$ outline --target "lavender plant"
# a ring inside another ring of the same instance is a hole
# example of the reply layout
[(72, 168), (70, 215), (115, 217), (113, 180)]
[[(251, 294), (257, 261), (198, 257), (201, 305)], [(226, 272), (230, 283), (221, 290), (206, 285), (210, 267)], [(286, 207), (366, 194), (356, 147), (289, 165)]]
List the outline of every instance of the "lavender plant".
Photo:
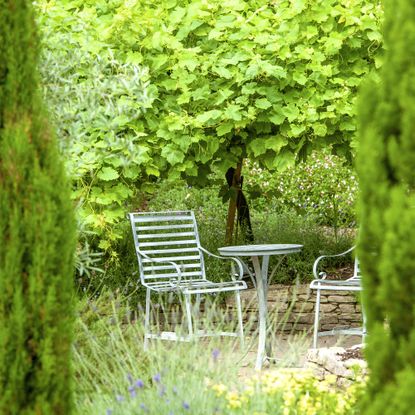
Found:
[[(285, 364), (292, 361), (288, 355), (283, 358), (279, 370), (261, 374), (251, 373), (244, 357), (246, 350), (241, 350), (231, 341), (219, 341), (212, 339), (190, 343), (180, 343), (152, 342), (150, 349), (145, 353), (142, 348), (143, 327), (140, 319), (131, 321), (129, 312), (119, 302), (119, 298), (115, 297), (108, 303), (107, 299), (90, 301), (85, 307), (95, 315), (86, 320), (83, 312), (79, 323), (78, 342), (75, 348), (75, 363), (77, 371), (77, 411), (83, 415), (142, 415), (215, 415), (310, 415), (314, 414), (325, 415), (356, 415), (356, 401), (361, 398), (361, 380), (349, 389), (337, 390), (332, 381), (319, 382), (310, 371), (282, 369)], [(251, 341), (249, 347), (254, 347)]]

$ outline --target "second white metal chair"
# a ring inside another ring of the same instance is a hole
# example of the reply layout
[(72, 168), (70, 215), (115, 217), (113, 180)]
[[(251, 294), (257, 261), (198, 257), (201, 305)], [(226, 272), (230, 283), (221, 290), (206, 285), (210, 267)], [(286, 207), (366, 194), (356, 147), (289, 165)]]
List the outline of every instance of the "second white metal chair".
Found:
[(365, 317), (363, 312), (363, 328), (342, 328), (325, 331), (319, 331), (320, 319), (320, 313), (321, 291), (342, 291), (359, 292), (362, 290), (360, 269), (358, 258), (355, 258), (354, 263), (353, 275), (347, 279), (341, 280), (328, 280), (326, 272), (318, 272), (318, 268), (321, 260), (327, 258), (341, 257), (351, 252), (356, 248), (354, 246), (346, 251), (336, 255), (324, 255), (317, 258), (313, 266), (313, 274), (315, 279), (310, 284), (310, 288), (316, 291), (315, 316), (314, 323), (313, 344), (313, 348), (317, 348), (318, 337), (328, 335), (338, 334), (355, 335), (362, 335), (363, 339), (365, 335)]
[[(139, 268), (141, 283), (146, 289), (145, 328), (145, 349), (149, 339), (156, 339), (188, 341), (195, 337), (215, 336), (219, 335), (240, 337), (241, 343), (243, 343), (243, 326), (240, 291), (247, 288), (246, 283), (242, 281), (243, 269), (241, 261), (236, 258), (218, 256), (209, 252), (201, 246), (195, 217), (193, 211), (168, 211), (164, 212), (149, 212), (129, 213)], [(198, 304), (201, 295), (222, 292), (235, 292), (238, 317), (238, 332), (221, 332), (215, 333), (195, 332), (193, 325), (191, 309), (191, 296), (196, 295)], [(179, 335), (175, 332), (152, 333), (150, 325), (150, 307), (151, 293), (166, 293), (170, 292), (184, 296), (187, 325), (187, 336)], [(231, 280), (219, 282), (210, 281), (206, 278), (204, 253), (217, 258), (234, 261), (239, 271), (236, 280), (234, 268), (230, 273)]]

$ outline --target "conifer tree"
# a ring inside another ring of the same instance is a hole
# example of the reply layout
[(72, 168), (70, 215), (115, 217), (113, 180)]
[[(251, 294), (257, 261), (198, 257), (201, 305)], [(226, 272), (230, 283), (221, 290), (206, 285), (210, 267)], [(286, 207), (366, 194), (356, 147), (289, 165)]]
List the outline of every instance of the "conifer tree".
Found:
[(69, 196), (69, 188), (59, 156), (55, 138), (48, 124), (46, 115), (41, 101), (37, 70), (39, 47), (32, 8), (31, 0), (0, 0), (0, 414), (27, 415), (70, 414), (72, 410), (71, 366), (72, 296), (72, 267), (75, 242), (75, 223)]
[(361, 229), (359, 253), (362, 264), (364, 291), (364, 303), (367, 316), (368, 342), (366, 355), (371, 373), (363, 413), (367, 415), (403, 415), (415, 413), (415, 208), (415, 2), (411, 0), (386, 0), (385, 11), (384, 36), (386, 47), (385, 62), (380, 73), (380, 81), (371, 81), (366, 84), (360, 97), (360, 151), (358, 166), (361, 188)]

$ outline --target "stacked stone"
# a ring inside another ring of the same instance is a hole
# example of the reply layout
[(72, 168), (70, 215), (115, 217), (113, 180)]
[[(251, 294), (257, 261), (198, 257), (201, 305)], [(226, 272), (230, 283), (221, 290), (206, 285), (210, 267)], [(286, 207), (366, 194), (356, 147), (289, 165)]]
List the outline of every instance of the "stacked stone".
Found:
[[(267, 304), (268, 308), (269, 322), (277, 333), (309, 332), (313, 330), (314, 320), (314, 313), (316, 297), (315, 292), (310, 290), (308, 284), (290, 285), (275, 284), (269, 287)], [(320, 316), (320, 330), (325, 331), (341, 328), (361, 327), (362, 323), (361, 307), (359, 301), (359, 296), (341, 291), (333, 291), (321, 295)], [(206, 305), (203, 300), (200, 307), (200, 318), (214, 324), (228, 323), (236, 319), (236, 311), (235, 300), (233, 296), (229, 296), (224, 304)], [(175, 298), (175, 302), (162, 305), (156, 305), (153, 310), (153, 319), (163, 328), (169, 325), (182, 324), (184, 317), (182, 309)], [(256, 330), (258, 319), (258, 303), (256, 290), (252, 288), (241, 292), (241, 299), (243, 310), (243, 315), (247, 332)]]
[(356, 345), (348, 349), (337, 347), (314, 349), (309, 349), (307, 356), (307, 360), (306, 367), (312, 370), (317, 379), (322, 380), (328, 379), (332, 376), (335, 376), (336, 382), (335, 382), (338, 387), (348, 387), (357, 379), (366, 377), (368, 373), (367, 364), (361, 357), (348, 357), (348, 354), (352, 354), (357, 351), (362, 349), (362, 345)]
[[(310, 290), (308, 284), (303, 284), (294, 286), (290, 285), (275, 284), (270, 286), (267, 299), (270, 322), (280, 331), (287, 332), (308, 331), (312, 330), (314, 322), (314, 312), (316, 297), (315, 292)], [(321, 295), (320, 316), (320, 329), (324, 331), (340, 328), (360, 327), (362, 324), (362, 319), (361, 308), (358, 296), (342, 291), (333, 291)], [(248, 289), (241, 293), (245, 321), (253, 322), (257, 322), (258, 304), (255, 289)], [(234, 298), (227, 298), (227, 306), (231, 309), (235, 308)]]

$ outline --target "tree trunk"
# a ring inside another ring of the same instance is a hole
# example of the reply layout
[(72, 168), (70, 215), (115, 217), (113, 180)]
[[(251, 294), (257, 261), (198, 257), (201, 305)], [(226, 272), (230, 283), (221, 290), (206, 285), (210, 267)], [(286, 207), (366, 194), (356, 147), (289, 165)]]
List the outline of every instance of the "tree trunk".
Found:
[(226, 226), (225, 245), (231, 245), (234, 239), (234, 232), (235, 226), (236, 214), (238, 195), (240, 191), (240, 182), (242, 165), (242, 161), (238, 163), (232, 178), (231, 195), (229, 202), (227, 220)]

